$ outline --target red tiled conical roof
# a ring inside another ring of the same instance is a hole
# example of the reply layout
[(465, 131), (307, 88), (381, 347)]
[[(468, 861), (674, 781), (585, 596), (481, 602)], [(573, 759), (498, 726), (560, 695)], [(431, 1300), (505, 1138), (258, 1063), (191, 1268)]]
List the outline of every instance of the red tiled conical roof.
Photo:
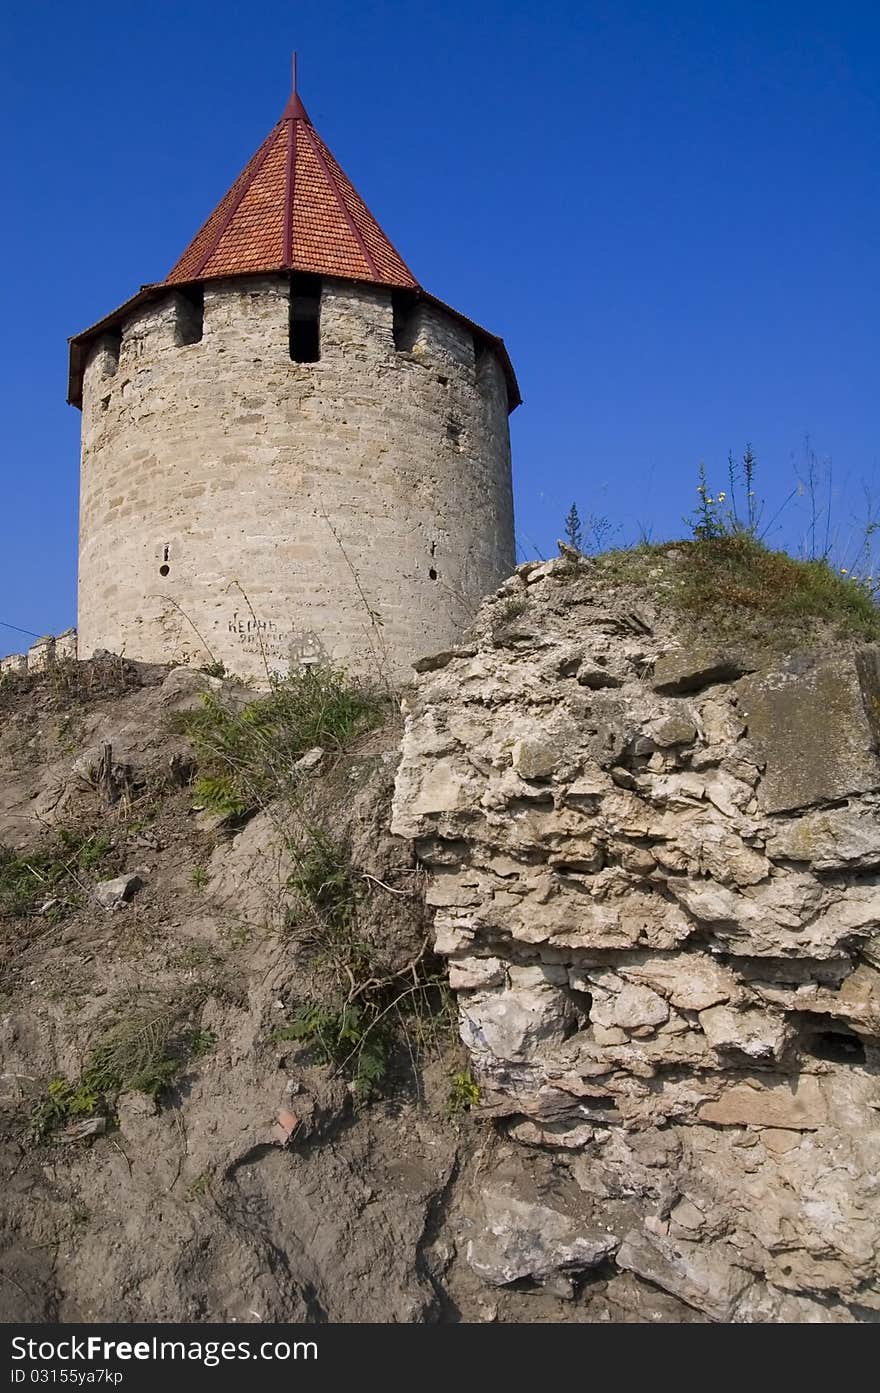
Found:
[(171, 270), (165, 285), (253, 273), (293, 270), (414, 289), (419, 285), (315, 130), (295, 89), (281, 118)]
[(190, 284), (207, 279), (253, 274), (299, 271), (407, 289), (410, 303), (425, 302), (448, 314), (499, 354), (507, 385), (509, 407), (512, 411), (521, 401), (515, 374), (503, 341), (424, 290), (411, 273), (313, 127), (295, 88), (281, 118), (164, 280), (146, 284), (124, 304), (70, 340), (68, 401), (81, 407), (83, 375), (91, 343), (103, 332), (118, 332), (133, 311), (167, 296), (167, 286)]

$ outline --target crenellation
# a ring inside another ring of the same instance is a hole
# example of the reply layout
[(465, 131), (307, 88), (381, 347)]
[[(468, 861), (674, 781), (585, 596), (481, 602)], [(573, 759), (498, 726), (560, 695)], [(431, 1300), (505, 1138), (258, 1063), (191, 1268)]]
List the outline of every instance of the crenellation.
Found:
[(77, 633), (76, 628), (70, 628), (54, 638), (54, 657), (56, 662), (75, 660), (77, 656)]
[(213, 316), (211, 333), (216, 340), (233, 334), (238, 342), (237, 353), (243, 357), (249, 352), (253, 353), (252, 364), (256, 367), (265, 361), (289, 361), (289, 324), (290, 290), (289, 278), (284, 276), (242, 277), (221, 282), (212, 302)]
[(426, 360), (441, 367), (455, 365), (474, 370), (474, 351), (473, 336), (465, 326), (433, 304), (421, 302), (414, 309), (410, 329), (412, 337), (412, 353), (418, 359)]
[(95, 342), (90, 353), (86, 370), (86, 376), (91, 380), (107, 378), (115, 376), (118, 370), (121, 345), (121, 334), (104, 333)]
[(394, 353), (392, 306), (390, 291), (374, 286), (357, 286), (325, 278), (322, 286), (320, 318), (320, 344), (321, 360), (331, 356), (363, 352), (379, 358), (390, 359)]
[(156, 356), (164, 352), (176, 352), (180, 349), (179, 324), (181, 313), (182, 296), (172, 291), (160, 301), (133, 313), (125, 320), (122, 331), (120, 358), (120, 368), (137, 373)]

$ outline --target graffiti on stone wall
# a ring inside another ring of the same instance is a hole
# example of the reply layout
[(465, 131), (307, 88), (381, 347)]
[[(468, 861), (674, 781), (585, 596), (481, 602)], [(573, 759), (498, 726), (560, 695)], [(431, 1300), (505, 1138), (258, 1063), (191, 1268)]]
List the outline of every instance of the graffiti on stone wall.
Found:
[(274, 621), (260, 618), (253, 614), (243, 617), (235, 610), (227, 625), (228, 633), (237, 637), (239, 644), (243, 651), (249, 654), (270, 658), (282, 659), (286, 657), (286, 636), (280, 631)]
[(284, 665), (295, 667), (313, 666), (327, 662), (329, 656), (315, 631), (297, 631), (281, 629), (273, 620), (261, 618), (251, 612), (244, 616), (235, 611), (227, 624), (227, 632), (237, 639), (242, 651)]
[(329, 660), (326, 650), (317, 635), (313, 630), (292, 634), (288, 649), (288, 656), (292, 666), (308, 667), (325, 663)]

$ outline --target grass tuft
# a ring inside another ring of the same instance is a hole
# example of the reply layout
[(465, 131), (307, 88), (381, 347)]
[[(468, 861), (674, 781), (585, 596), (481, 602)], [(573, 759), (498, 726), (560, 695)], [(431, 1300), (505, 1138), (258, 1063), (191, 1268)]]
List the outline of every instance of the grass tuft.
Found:
[(294, 764), (306, 751), (317, 746), (332, 750), (342, 750), (358, 735), (381, 723), (385, 698), (368, 688), (354, 683), (332, 668), (310, 668), (276, 681), (269, 693), (239, 708), (234, 707), (212, 692), (204, 695), (202, 705), (196, 711), (180, 713), (174, 720), (175, 728), (188, 736), (195, 748), (201, 770), (195, 786), (196, 796), (207, 809), (224, 816), (240, 816), (284, 795), (298, 782)]
[(100, 870), (107, 870), (112, 862), (114, 849), (112, 839), (104, 832), (63, 828), (57, 830), (52, 841), (46, 846), (32, 853), (20, 854), (0, 843), (0, 917), (20, 918), (32, 916), (48, 901), (57, 900), (52, 912), (56, 919), (79, 901), (87, 880)]
[(191, 1017), (205, 997), (199, 990), (172, 1001), (154, 1000), (138, 1005), (105, 1032), (91, 1048), (86, 1065), (77, 1079), (53, 1078), (31, 1112), (30, 1132), (40, 1142), (76, 1118), (112, 1113), (115, 1096), (126, 1091), (137, 1091), (157, 1099), (178, 1078), (189, 1061), (208, 1052), (215, 1043), (214, 1033), (196, 1028)]
[(798, 560), (783, 552), (772, 550), (745, 532), (737, 534), (664, 544), (643, 544), (632, 549), (608, 553), (599, 560), (602, 568), (620, 580), (649, 587), (680, 612), (711, 623), (725, 634), (753, 634), (783, 643), (820, 621), (828, 625), (839, 637), (867, 641), (880, 640), (880, 608), (868, 585), (836, 570), (824, 560)]

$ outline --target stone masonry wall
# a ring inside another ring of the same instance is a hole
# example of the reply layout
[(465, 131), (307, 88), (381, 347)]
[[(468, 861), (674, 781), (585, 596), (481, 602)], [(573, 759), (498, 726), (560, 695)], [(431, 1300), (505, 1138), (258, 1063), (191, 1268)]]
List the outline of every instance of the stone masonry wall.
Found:
[(94, 346), (84, 375), (79, 611), (80, 656), (101, 648), (146, 660), (218, 659), (238, 674), (261, 676), (300, 658), (325, 657), (399, 675), (417, 655), (453, 643), (483, 595), (509, 573), (514, 563), (507, 398), (502, 368), (491, 349), (476, 354), (470, 333), (441, 311), (421, 305), (412, 318), (407, 351), (394, 350), (390, 291), (325, 280), (321, 299), (321, 361), (302, 364), (290, 361), (288, 339), (289, 284), (283, 277), (253, 277), (205, 285), (202, 341), (181, 345), (191, 307), (177, 294), (132, 314), (123, 329), (121, 347), (104, 338)]
[(41, 671), (59, 661), (75, 660), (77, 656), (77, 636), (76, 629), (70, 629), (57, 636), (47, 635), (37, 639), (25, 653), (13, 653), (0, 658), (0, 674), (27, 671)]
[[(713, 1320), (875, 1321), (880, 1307), (880, 1049), (880, 649), (828, 641), (792, 654), (716, 648), (683, 634), (681, 623), (643, 589), (615, 586), (597, 562), (562, 560), (522, 567), (481, 610), (472, 644), (429, 664), (409, 705), (395, 800), (394, 831), (412, 839), (430, 871), (437, 951), (446, 958), (485, 1114), (525, 1144), (555, 1150), (582, 1189), (584, 1239), (599, 1232), (616, 1265), (671, 1292)], [(519, 1257), (506, 1267), (476, 1239), (472, 1261), (499, 1281), (545, 1269), (518, 1228), (516, 1202), (506, 1196), (496, 1227)]]

